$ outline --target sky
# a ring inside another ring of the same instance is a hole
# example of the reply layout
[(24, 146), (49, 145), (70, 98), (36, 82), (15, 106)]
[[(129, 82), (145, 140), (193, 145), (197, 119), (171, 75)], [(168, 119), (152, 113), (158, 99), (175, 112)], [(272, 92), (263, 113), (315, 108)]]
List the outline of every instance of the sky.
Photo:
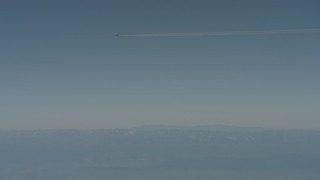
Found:
[(0, 0), (0, 7), (0, 129), (60, 129), (125, 128), (143, 125), (163, 124), (168, 125), (195, 125), (218, 124), (286, 128), (320, 128), (320, 61), (320, 33), (275, 34), (271, 35), (192, 37), (116, 37), (115, 34), (221, 32), (320, 28), (320, 2), (316, 0), (156, 0), (56, 0), (52, 1), (44, 0)]

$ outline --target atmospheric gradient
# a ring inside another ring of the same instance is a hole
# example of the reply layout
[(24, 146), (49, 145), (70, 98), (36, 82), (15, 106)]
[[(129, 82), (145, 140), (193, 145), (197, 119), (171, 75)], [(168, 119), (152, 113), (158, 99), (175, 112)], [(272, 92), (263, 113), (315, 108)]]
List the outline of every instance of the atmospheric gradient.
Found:
[(320, 61), (320, 20), (319, 1), (311, 0), (254, 1), (250, 0), (239, 1), (233, 0), (147, 0), (135, 0), (131, 1), (117, 0), (90, 0), (49, 1), (45, 0), (16, 1), (2, 0), (0, 4), (0, 45), (1, 49), (0, 58), (0, 114), (1, 130), (22, 129), (85, 129), (108, 128), (126, 128), (144, 125), (179, 125), (183, 126), (217, 124), (257, 127), (288, 128), (320, 128), (319, 95)]

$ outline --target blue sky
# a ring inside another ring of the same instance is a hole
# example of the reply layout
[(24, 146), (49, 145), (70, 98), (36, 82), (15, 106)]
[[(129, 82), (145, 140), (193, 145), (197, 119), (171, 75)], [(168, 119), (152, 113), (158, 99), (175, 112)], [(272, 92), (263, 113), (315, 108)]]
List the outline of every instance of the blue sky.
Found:
[(252, 1), (220, 0), (134, 0), (130, 1), (110, 0), (106, 1), (98, 0), (14, 1), (3, 0), (0, 5), (0, 48), (0, 111), (1, 129), (102, 128), (129, 127), (147, 124), (189, 125), (218, 124), (290, 128), (320, 128), (319, 114), (320, 88), (318, 81), (320, 74), (320, 33), (206, 37), (118, 38), (113, 35), (120, 33), (161, 33), (184, 32), (236, 31), (320, 28), (320, 2), (314, 0)]

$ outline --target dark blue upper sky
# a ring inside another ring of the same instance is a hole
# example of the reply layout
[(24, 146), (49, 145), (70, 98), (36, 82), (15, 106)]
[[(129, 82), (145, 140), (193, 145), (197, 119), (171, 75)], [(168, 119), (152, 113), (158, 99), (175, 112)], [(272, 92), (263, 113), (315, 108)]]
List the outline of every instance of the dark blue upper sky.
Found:
[(130, 38), (118, 38), (113, 35), (120, 33), (154, 33), (269, 30), (320, 28), (320, 2), (316, 0), (242, 0), (128, 0), (68, 0), (42, 1), (2, 0), (0, 4), (0, 84), (0, 116), (2, 129), (73, 128), (94, 128), (127, 127), (145, 124), (173, 124), (184, 125), (221, 123), (246, 126), (289, 127), (320, 127), (319, 117), (320, 87), (318, 82), (320, 77), (320, 33), (202, 37)]

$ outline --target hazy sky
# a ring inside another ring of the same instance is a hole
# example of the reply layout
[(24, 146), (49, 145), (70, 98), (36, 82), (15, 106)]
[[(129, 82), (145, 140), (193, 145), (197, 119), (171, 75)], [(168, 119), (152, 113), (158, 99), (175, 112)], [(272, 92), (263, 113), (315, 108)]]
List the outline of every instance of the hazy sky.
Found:
[(15, 0), (0, 0), (0, 84), (0, 129), (72, 128), (106, 128), (138, 126), (145, 124), (191, 125), (214, 124), (225, 124), (245, 126), (320, 128), (320, 33), (205, 37), (170, 37), (160, 38), (114, 37), (118, 33), (163, 33), (184, 32), (245, 31), (320, 28), (320, 2), (315, 0), (85, 0)]

